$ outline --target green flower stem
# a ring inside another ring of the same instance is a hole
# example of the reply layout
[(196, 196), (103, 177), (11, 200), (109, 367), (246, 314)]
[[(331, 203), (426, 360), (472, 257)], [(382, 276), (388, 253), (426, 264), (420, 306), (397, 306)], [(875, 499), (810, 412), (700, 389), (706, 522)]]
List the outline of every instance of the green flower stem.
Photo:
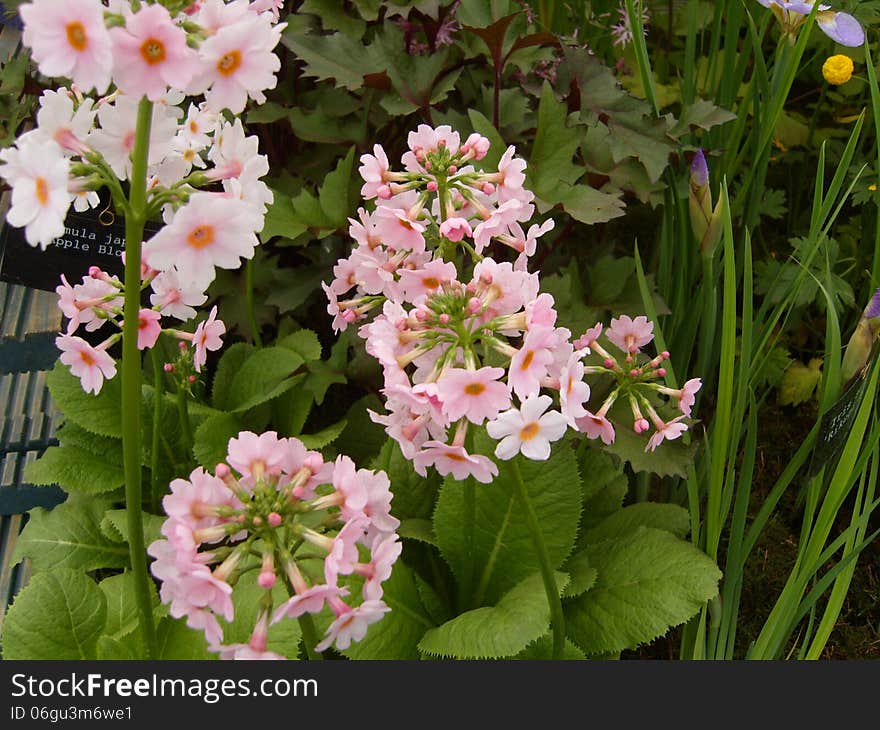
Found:
[(249, 321), (252, 331), (253, 340), (256, 347), (261, 348), (262, 344), (260, 333), (255, 311), (254, 298), (254, 290), (253, 259), (248, 259), (245, 263), (245, 272), (246, 298), (247, 310)]
[(147, 659), (156, 659), (158, 651), (149, 585), (142, 515), (141, 432), (140, 415), (141, 393), (141, 358), (137, 345), (139, 323), (142, 237), (145, 222), (146, 174), (152, 112), (152, 103), (143, 97), (139, 103), (132, 161), (128, 213), (125, 219), (126, 252), (125, 271), (125, 293), (121, 375), (122, 395), (121, 410), (126, 509), (131, 567), (134, 580), (138, 607), (141, 614), (140, 623), (144, 633)]
[(555, 578), (554, 571), (540, 525), (520, 471), (517, 459), (510, 461), (510, 470), (514, 478), (515, 492), (525, 514), (540, 567), (541, 574), (550, 609), (553, 638), (553, 659), (561, 659), (565, 643), (565, 622), (560, 594)]
[(178, 385), (177, 399), (178, 413), (184, 441), (183, 446), (186, 453), (187, 464), (191, 463), (193, 456), (193, 443), (194, 443), (188, 407), (187, 392), (186, 388), (182, 383)]
[(151, 509), (154, 514), (160, 514), (160, 503), (159, 496), (160, 492), (159, 479), (159, 452), (161, 411), (163, 392), (163, 368), (157, 347), (150, 348), (154, 380), (153, 405), (153, 416), (150, 466), (151, 470)]
[(298, 620), (302, 633), (303, 641), (307, 654), (309, 660), (324, 660), (322, 654), (314, 650), (318, 642), (318, 637), (317, 632), (312, 615), (307, 613), (300, 616)]

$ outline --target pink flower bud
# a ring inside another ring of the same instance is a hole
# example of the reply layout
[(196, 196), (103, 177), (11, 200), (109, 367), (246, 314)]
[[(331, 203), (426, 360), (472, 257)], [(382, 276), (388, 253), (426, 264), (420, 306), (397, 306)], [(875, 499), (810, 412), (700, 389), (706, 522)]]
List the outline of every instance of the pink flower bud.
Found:
[(426, 187), (429, 192), (436, 192), (438, 188), (438, 185), (436, 181), (432, 180), (428, 182)]
[(163, 367), (163, 370), (168, 373), (170, 373), (174, 371), (174, 365), (171, 363), (165, 363)]
[(218, 478), (222, 479), (226, 479), (230, 475), (231, 471), (228, 465), (222, 462), (218, 463), (215, 469), (215, 474)]
[(449, 323), (450, 321), (450, 316), (446, 313), (441, 313), (438, 318), (441, 323), (441, 324), (445, 325)]
[(666, 369), (664, 368), (659, 368), (655, 371), (658, 377), (665, 377), (667, 373)]
[(392, 198), (392, 193), (391, 189), (387, 184), (383, 184), (378, 187), (377, 192), (377, 196), (381, 199), (386, 200)]
[(278, 527), (282, 523), (282, 519), (281, 515), (276, 512), (271, 512), (267, 517), (267, 521), (270, 526), (274, 527)]
[(264, 571), (259, 574), (258, 583), (262, 588), (267, 589), (271, 589), (274, 585), (276, 581), (276, 577), (274, 572)]
[(614, 360), (610, 358), (606, 358), (603, 363), (605, 367), (609, 369), (613, 369), (615, 362)]
[(634, 431), (640, 434), (645, 432), (650, 428), (649, 423), (646, 419), (642, 418), (635, 421), (634, 426)]
[(314, 473), (317, 473), (324, 466), (324, 462), (321, 456), (316, 453), (309, 453), (305, 461), (305, 465)]
[(194, 375), (190, 375), (188, 378), (188, 382), (191, 384), (193, 384), (197, 381), (197, 377)]
[(630, 372), (631, 377), (635, 378), (639, 376), (640, 372), (641, 371), (633, 367)]
[(487, 182), (482, 185), (481, 189), (484, 194), (489, 195), (495, 192), (495, 187), (491, 182)]
[(468, 302), (468, 310), (471, 314), (475, 314), (479, 313), (482, 309), (482, 302), (479, 298), (473, 297)]
[(94, 265), (89, 267), (88, 273), (91, 278), (102, 278), (103, 271), (97, 266)]

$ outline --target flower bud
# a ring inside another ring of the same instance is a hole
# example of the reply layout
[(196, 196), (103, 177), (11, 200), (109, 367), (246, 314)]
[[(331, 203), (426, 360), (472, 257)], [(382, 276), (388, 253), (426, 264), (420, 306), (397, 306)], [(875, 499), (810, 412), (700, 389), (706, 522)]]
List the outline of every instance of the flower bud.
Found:
[(846, 347), (841, 367), (841, 374), (843, 382), (847, 382), (860, 370), (865, 367), (870, 356), (874, 340), (880, 333), (880, 288), (878, 288), (863, 313)]

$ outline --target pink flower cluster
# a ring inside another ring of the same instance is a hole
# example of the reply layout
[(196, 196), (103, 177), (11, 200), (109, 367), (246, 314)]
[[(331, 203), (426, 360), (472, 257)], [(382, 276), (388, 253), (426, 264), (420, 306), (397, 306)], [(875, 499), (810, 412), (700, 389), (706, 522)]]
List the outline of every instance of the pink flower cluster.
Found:
[[(213, 475), (198, 467), (187, 480), (175, 479), (162, 503), (168, 517), (161, 530), (164, 538), (149, 545), (148, 551), (155, 559), (150, 570), (162, 582), (160, 596), (174, 617), (186, 617), (189, 627), (204, 631), (211, 649), (225, 659), (285, 659), (267, 648), (269, 628), (279, 621), (329, 609), (334, 617), (316, 651), (323, 651), (332, 645), (344, 650), (364, 637), (369, 626), (390, 610), (383, 600), (383, 585), (402, 549), (396, 531), (399, 521), (390, 514), (391, 495), (387, 474), (357, 468), (348, 456), (340, 456), (333, 462), (325, 462), (319, 453), (307, 450), (297, 438), (279, 438), (275, 431), (259, 435), (246, 431), (229, 440), (227, 462), (218, 465)], [(224, 630), (219, 618), (229, 624), (235, 615), (233, 596), (238, 577), (251, 570), (258, 570), (257, 584), (263, 590), (253, 631), (247, 644), (224, 644)], [(360, 584), (358, 599), (351, 593)]]
[[(547, 460), (553, 444), (571, 428), (611, 444), (615, 434), (606, 414), (622, 394), (649, 413), (661, 438), (673, 439), (686, 428), (679, 418), (665, 424), (642, 392), (646, 388), (693, 404), (694, 380), (682, 396), (652, 381), (665, 375), (657, 360), (638, 367), (634, 357), (653, 338), (646, 317), (614, 319), (606, 337), (626, 352), (625, 369), (595, 343), (603, 327), (599, 325), (574, 342), (570, 330), (558, 326), (553, 296), (540, 292), (539, 275), (527, 271), (528, 258), (535, 252), (539, 238), (553, 227), (552, 220), (524, 229), (534, 214), (533, 194), (524, 187), (526, 165), (509, 146), (494, 170), (480, 170), (473, 167), (488, 154), (489, 140), (475, 133), (464, 142), (451, 128), (421, 126), (408, 137), (409, 149), (402, 158), (403, 171), (393, 170), (381, 145), (361, 158), (362, 196), (376, 201), (374, 211), (359, 210), (359, 221), (351, 221), (350, 233), (357, 244), (350, 256), (336, 263), (333, 280), (324, 286), (336, 331), (358, 322), (368, 352), (383, 365), (386, 414), (370, 414), (397, 442), (420, 475), (433, 466), (440, 474), (490, 483), (499, 471), (493, 459), (467, 450), (468, 429), (482, 426), (497, 443), (493, 454), (502, 461), (521, 453), (529, 459)], [(616, 389), (595, 414), (586, 409), (591, 393), (586, 377), (600, 372), (621, 375)], [(585, 357), (601, 351), (602, 365), (585, 365)], [(640, 415), (633, 427), (641, 434), (647, 422)], [(659, 442), (655, 433), (647, 448), (654, 449)]]

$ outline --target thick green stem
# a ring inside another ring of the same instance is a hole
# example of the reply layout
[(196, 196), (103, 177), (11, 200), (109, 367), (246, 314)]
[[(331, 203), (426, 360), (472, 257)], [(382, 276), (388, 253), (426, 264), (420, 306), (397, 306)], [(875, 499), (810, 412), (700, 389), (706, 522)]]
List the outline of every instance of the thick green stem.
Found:
[(147, 658), (156, 659), (158, 652), (147, 568), (142, 515), (141, 430), (140, 415), (141, 393), (141, 357), (137, 345), (139, 325), (141, 266), (141, 246), (145, 221), (146, 175), (152, 112), (152, 103), (143, 97), (139, 104), (130, 185), (129, 210), (125, 220), (126, 246), (122, 371), (121, 376), (122, 395), (121, 412), (126, 505), (130, 558), (142, 628), (145, 640)]
[(516, 495), (521, 504), (525, 514), (538, 560), (542, 578), (550, 609), (552, 631), (553, 635), (553, 659), (562, 659), (565, 642), (565, 623), (561, 599), (543, 533), (523, 479), (516, 458), (510, 462), (510, 471), (514, 478)]
[(159, 514), (160, 504), (159, 498), (160, 494), (159, 477), (159, 452), (161, 412), (163, 393), (163, 370), (157, 346), (150, 349), (154, 379), (152, 439), (151, 444), (151, 460), (150, 464), (151, 472), (151, 509), (154, 514)]
[(246, 296), (247, 309), (249, 321), (252, 331), (252, 335), (254, 343), (258, 348), (262, 347), (259, 325), (256, 316), (254, 300), (253, 265), (253, 260), (250, 259), (245, 262)]
[(464, 510), (464, 521), (462, 529), (466, 552), (466, 556), (460, 580), (460, 589), (458, 599), (459, 613), (474, 607), (471, 603), (473, 590), (475, 553), (474, 538), (476, 507), (476, 497), (474, 479), (469, 477), (462, 483)]
[(307, 654), (309, 660), (324, 660), (322, 654), (316, 651), (315, 647), (318, 643), (318, 637), (316, 628), (311, 614), (306, 613), (300, 616), (298, 620), (302, 633), (303, 641)]

